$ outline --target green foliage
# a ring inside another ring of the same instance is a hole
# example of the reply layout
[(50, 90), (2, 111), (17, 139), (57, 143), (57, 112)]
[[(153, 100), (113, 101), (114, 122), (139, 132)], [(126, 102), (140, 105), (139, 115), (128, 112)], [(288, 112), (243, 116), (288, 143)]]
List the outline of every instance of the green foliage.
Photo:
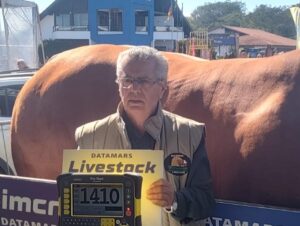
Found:
[(273, 33), (292, 38), (295, 38), (295, 32), (296, 32), (294, 23), (292, 17), (292, 16), (288, 7), (270, 7), (266, 5), (260, 5), (251, 13), (247, 15), (249, 20), (251, 21), (251, 25), (252, 27), (267, 31)]
[(245, 3), (237, 1), (234, 2), (228, 1), (224, 2), (208, 3), (203, 6), (197, 7), (192, 13), (190, 19), (191, 24), (194, 29), (203, 28), (213, 29), (224, 25), (224, 22), (227, 22), (227, 25), (233, 25), (237, 26), (242, 25), (245, 14)]
[(190, 25), (191, 23), (193, 29), (197, 30), (201, 28), (215, 29), (224, 25), (245, 27), (252, 28), (260, 29), (283, 36), (291, 38), (295, 38), (296, 34), (295, 26), (289, 9), (288, 7), (272, 7), (265, 5), (261, 5), (255, 8), (253, 12), (246, 14), (246, 8), (245, 3), (238, 1), (230, 2), (232, 1), (228, 0), (224, 2), (207, 3), (203, 6), (197, 7), (192, 13), (189, 19)]

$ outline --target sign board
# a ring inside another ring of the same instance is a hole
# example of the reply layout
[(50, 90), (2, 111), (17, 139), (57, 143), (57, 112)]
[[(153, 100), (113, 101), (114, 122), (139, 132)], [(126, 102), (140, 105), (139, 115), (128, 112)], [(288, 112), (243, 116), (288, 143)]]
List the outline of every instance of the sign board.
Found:
[[(0, 175), (0, 226), (57, 226), (58, 218), (57, 214), (58, 212), (57, 192), (56, 181), (30, 178)], [(300, 210), (294, 210), (279, 208), (272, 208), (254, 204), (250, 204), (220, 200), (217, 200), (217, 205), (212, 217), (202, 221), (201, 226), (299, 226), (300, 218)], [(146, 217), (158, 218), (159, 215), (154, 214), (150, 211), (141, 216)], [(152, 161), (146, 156), (143, 157), (149, 161)], [(79, 153), (82, 151), (76, 151)]]
[(76, 173), (92, 173), (113, 174), (136, 173), (143, 176), (141, 202), (141, 206), (142, 226), (158, 226), (162, 225), (162, 208), (155, 205), (149, 200), (146, 197), (146, 192), (147, 190), (153, 182), (163, 177), (163, 151), (145, 150), (73, 150), (65, 150), (63, 156), (63, 173), (71, 172)]
[(276, 208), (267, 207), (259, 205), (243, 203), (226, 201), (221, 200), (217, 200), (217, 204), (213, 216), (203, 221), (202, 226), (300, 226), (300, 211)]
[(3, 226), (35, 225), (46, 226), (58, 226), (58, 209), (57, 192), (56, 181), (39, 179), (21, 177), (0, 175), (0, 225)]
[(212, 41), (213, 46), (216, 47), (225, 45), (228, 46), (235, 46), (236, 44), (236, 38), (234, 36), (230, 36), (227, 34), (213, 34), (209, 35), (209, 36)]

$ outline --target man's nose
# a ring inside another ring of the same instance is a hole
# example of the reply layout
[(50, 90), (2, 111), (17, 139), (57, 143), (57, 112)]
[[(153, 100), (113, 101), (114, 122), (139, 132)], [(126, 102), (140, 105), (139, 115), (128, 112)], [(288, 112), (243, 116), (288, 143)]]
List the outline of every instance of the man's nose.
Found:
[(141, 87), (140, 83), (138, 82), (140, 81), (133, 80), (132, 83), (132, 89), (136, 89)]

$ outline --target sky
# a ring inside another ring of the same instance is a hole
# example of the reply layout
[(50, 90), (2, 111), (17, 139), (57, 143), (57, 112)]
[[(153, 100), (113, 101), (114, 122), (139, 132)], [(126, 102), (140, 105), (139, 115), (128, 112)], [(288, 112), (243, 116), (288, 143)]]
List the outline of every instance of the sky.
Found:
[[(246, 5), (247, 11), (250, 12), (254, 10), (257, 5), (264, 4), (273, 7), (285, 6), (289, 6), (300, 3), (300, 0), (240, 0), (240, 1), (245, 3)], [(224, 2), (226, 2), (222, 0), (177, 0), (179, 7), (181, 8), (183, 2), (183, 12), (185, 16), (189, 16), (192, 12), (195, 9), (199, 6), (201, 6), (207, 3), (211, 3), (223, 1)], [(51, 4), (54, 0), (29, 0), (35, 2), (38, 4), (40, 13)], [(231, 1), (234, 2), (234, 0)]]

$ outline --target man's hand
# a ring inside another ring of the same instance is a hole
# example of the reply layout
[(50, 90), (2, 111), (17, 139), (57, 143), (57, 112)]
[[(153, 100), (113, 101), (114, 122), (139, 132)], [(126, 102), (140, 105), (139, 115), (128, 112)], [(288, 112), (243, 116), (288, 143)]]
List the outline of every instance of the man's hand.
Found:
[(156, 205), (167, 208), (171, 207), (172, 203), (173, 205), (174, 197), (174, 190), (172, 185), (167, 180), (163, 179), (160, 179), (152, 183), (147, 191), (147, 198), (150, 200)]

